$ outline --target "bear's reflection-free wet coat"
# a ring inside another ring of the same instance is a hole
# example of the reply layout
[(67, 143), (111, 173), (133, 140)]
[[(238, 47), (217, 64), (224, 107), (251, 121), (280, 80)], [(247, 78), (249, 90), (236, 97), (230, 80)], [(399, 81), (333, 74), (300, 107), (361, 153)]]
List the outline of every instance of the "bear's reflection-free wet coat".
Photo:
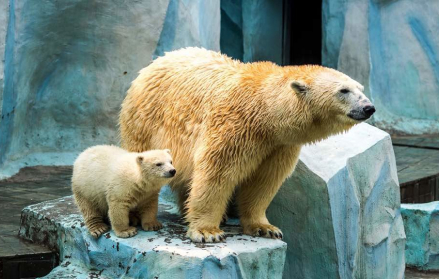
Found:
[(242, 63), (219, 53), (198, 48), (187, 48), (167, 53), (144, 68), (133, 82), (122, 105), (120, 116), (120, 128), (123, 147), (131, 151), (141, 151), (158, 148), (170, 148), (173, 152), (174, 164), (179, 171), (171, 182), (171, 186), (178, 195), (180, 207), (189, 223), (188, 235), (194, 242), (215, 242), (224, 240), (224, 233), (219, 227), (228, 202), (237, 185), (239, 185), (236, 198), (242, 227), (245, 234), (276, 238), (282, 238), (282, 232), (267, 220), (265, 211), (284, 180), (293, 170), (297, 162), (301, 146), (306, 143), (315, 142), (346, 130), (366, 119), (362, 108), (372, 105), (363, 92), (363, 86), (338, 71), (320, 66), (288, 66), (282, 67), (270, 62)]

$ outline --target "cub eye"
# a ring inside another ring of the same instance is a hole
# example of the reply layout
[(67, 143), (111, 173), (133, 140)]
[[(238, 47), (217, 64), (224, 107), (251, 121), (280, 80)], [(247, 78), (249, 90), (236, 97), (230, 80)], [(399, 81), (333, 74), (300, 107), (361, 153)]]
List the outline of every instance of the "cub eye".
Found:
[(170, 162), (171, 166), (173, 162), (171, 160)]
[(349, 90), (347, 89), (342, 89), (341, 88), (340, 93), (345, 94), (349, 93)]
[(157, 164), (155, 165), (159, 167), (163, 165), (163, 163), (157, 163)]

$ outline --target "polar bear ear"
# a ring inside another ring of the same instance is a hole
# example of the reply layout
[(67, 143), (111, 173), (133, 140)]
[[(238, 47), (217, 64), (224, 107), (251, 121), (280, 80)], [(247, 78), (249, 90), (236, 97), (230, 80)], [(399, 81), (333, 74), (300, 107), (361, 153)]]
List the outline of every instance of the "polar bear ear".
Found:
[(291, 88), (299, 94), (303, 94), (302, 95), (306, 94), (308, 90), (308, 87), (304, 82), (300, 81), (295, 80), (297, 81), (292, 81), (290, 84)]
[(168, 154), (172, 154), (171, 153), (170, 149), (165, 149), (165, 153), (166, 151)]
[(142, 156), (137, 156), (136, 161), (139, 165), (142, 164), (142, 163), (144, 159), (144, 157)]

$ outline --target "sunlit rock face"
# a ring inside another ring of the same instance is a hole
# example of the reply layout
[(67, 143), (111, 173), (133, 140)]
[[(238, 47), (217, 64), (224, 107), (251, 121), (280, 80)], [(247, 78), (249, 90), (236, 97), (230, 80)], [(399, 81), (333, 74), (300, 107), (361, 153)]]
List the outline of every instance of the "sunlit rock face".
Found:
[(378, 111), (374, 116), (374, 124), (379, 127), (391, 131), (409, 134), (434, 134), (439, 133), (439, 62), (439, 38), (436, 33), (439, 28), (439, 2), (434, 0), (422, 0), (414, 2), (409, 0), (323, 0), (323, 45), (322, 50), (323, 64), (340, 70), (365, 85), (367, 94), (372, 99)]
[(403, 204), (401, 209), (407, 238), (406, 253), (406, 261), (408, 266), (423, 270), (439, 270), (439, 202), (430, 202), (432, 203), (414, 204)]
[(282, 229), (288, 247), (284, 273), (284, 278), (379, 278), (388, 279), (403, 278), (405, 263), (404, 259), (405, 235), (400, 210), (400, 195), (394, 155), (391, 140), (388, 134), (367, 124), (359, 124), (345, 134), (334, 136), (317, 144), (303, 147), (299, 162), (291, 177), (286, 180), (268, 210), (268, 219)]
[(118, 143), (117, 122), (120, 105), (131, 82), (137, 75), (138, 71), (149, 64), (154, 57), (161, 55), (166, 51), (188, 46), (199, 46), (219, 51), (220, 13), (219, 0), (210, 1), (150, 0), (133, 1), (93, 0), (51, 0), (47, 1), (11, 0), (0, 2), (0, 24), (0, 41), (0, 54), (4, 60), (0, 65), (0, 104), (1, 108), (0, 131), (0, 177), (10, 176), (20, 168), (29, 165), (71, 165), (77, 154), (91, 145), (106, 143)]

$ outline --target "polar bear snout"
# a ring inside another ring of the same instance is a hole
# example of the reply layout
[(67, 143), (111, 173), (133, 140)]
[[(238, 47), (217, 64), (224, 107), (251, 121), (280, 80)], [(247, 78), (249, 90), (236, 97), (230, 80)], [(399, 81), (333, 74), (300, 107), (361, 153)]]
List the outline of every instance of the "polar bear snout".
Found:
[(169, 175), (166, 177), (171, 177), (175, 176), (176, 172), (176, 170), (174, 169), (170, 169), (172, 170), (169, 170), (167, 175)]
[(367, 117), (368, 118), (370, 118), (374, 113), (376, 111), (374, 106), (372, 105), (365, 105), (367, 106), (363, 107), (363, 111)]
[(376, 110), (373, 104), (369, 102), (364, 105), (351, 110), (348, 114), (348, 118), (349, 117), (352, 119), (359, 121), (363, 121), (368, 119), (374, 114)]

